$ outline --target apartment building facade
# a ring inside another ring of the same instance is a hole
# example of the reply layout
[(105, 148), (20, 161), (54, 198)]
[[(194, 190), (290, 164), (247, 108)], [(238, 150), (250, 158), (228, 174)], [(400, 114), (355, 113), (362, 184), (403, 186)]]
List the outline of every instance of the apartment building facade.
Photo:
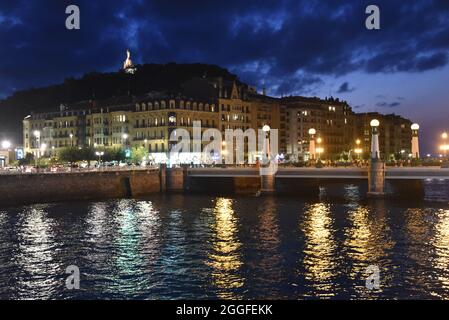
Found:
[[(170, 141), (170, 135), (177, 137), (184, 128), (193, 139), (193, 122), (201, 124), (201, 132), (211, 128), (220, 131), (222, 141), (226, 139), (226, 130), (240, 129), (244, 132), (249, 129), (254, 129), (256, 133), (266, 125), (273, 129), (277, 129), (278, 139), (277, 157), (292, 161), (306, 161), (310, 158), (309, 145), (310, 139), (309, 130), (314, 128), (319, 146), (323, 151), (322, 158), (336, 161), (344, 157), (349, 158), (356, 148), (362, 148), (364, 153), (369, 150), (370, 138), (369, 122), (376, 117), (381, 123), (381, 151), (386, 158), (399, 154), (409, 153), (411, 148), (411, 121), (395, 115), (383, 115), (376, 113), (355, 114), (347, 103), (334, 99), (325, 99), (298, 97), (275, 98), (260, 94), (248, 86), (232, 81), (198, 79), (189, 87), (195, 89), (190, 93), (169, 94), (154, 92), (138, 97), (127, 96), (98, 101), (88, 101), (60, 107), (59, 111), (46, 113), (32, 114), (23, 120), (24, 151), (38, 157), (47, 157), (56, 156), (63, 148), (89, 146), (96, 148), (119, 148), (131, 149), (137, 146), (145, 147), (154, 162), (168, 162), (169, 153), (177, 141)], [(189, 152), (181, 154), (169, 160), (182, 163), (198, 163), (205, 160), (201, 152), (191, 144)], [(254, 161), (261, 156), (261, 150), (251, 153), (245, 144), (245, 161)], [(209, 161), (219, 161), (219, 153), (211, 152)], [(210, 141), (202, 141), (200, 150)], [(205, 96), (194, 92), (208, 92)], [(356, 145), (356, 140), (361, 140), (361, 145)], [(236, 144), (232, 145), (235, 154)], [(224, 145), (222, 149), (231, 148)]]

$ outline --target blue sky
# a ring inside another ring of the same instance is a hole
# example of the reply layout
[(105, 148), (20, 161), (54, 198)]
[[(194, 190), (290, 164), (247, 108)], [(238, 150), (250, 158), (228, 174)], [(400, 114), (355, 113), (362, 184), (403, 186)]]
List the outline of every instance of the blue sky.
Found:
[[(260, 88), (267, 87), (268, 93), (277, 96), (291, 94), (325, 96), (333, 95), (346, 99), (357, 112), (372, 111), (401, 114), (421, 124), (426, 153), (435, 151), (435, 142), (442, 129), (449, 129), (449, 94), (447, 89), (449, 70), (449, 0), (376, 0), (372, 1), (334, 0), (300, 0), (154, 1), (132, 0), (125, 1), (49, 0), (30, 1), (22, 0), (1, 0), (0, 5), (0, 97), (6, 97), (15, 90), (62, 82), (67, 76), (78, 76), (91, 71), (115, 71), (121, 66), (126, 48), (131, 48), (136, 63), (198, 62), (218, 64), (234, 72), (243, 80)], [(79, 5), (81, 12), (81, 31), (70, 31), (65, 28), (65, 7), (71, 4)], [(372, 31), (365, 29), (365, 8), (372, 3), (378, 5), (381, 12), (381, 30)]]

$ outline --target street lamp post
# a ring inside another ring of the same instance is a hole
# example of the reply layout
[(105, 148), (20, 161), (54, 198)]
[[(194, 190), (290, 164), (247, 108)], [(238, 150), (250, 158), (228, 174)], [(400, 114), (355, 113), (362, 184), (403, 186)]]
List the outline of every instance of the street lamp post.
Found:
[(379, 127), (380, 123), (377, 119), (373, 119), (370, 123), (370, 125), (372, 129), (371, 150), (371, 159), (380, 159), (379, 139)]
[(411, 127), (412, 133), (412, 142), (411, 140), (412, 148), (411, 152), (413, 158), (417, 159), (420, 157), (419, 150), (419, 143), (418, 132), (420, 128), (418, 124), (417, 123), (413, 123)]
[(363, 150), (364, 149), (360, 148), (361, 141), (362, 140), (358, 139), (356, 141), (356, 148), (354, 150), (355, 155), (356, 153), (357, 160), (360, 160), (360, 156), (363, 152)]
[(263, 157), (267, 159), (268, 164), (269, 164), (271, 157), (271, 153), (269, 139), (269, 133), (271, 129), (270, 126), (266, 125), (264, 125), (262, 129), (262, 130), (264, 133), (264, 146), (263, 151), (264, 149)]
[(127, 144), (127, 142), (129, 141), (127, 141), (129, 137), (128, 134), (124, 133), (122, 136), (123, 143), (125, 146), (126, 148)]
[(266, 157), (266, 164), (263, 160), (261, 164), (269, 166), (266, 168), (260, 168), (261, 186), (261, 193), (269, 194), (275, 192), (275, 174), (274, 176), (275, 171), (273, 169), (271, 159), (271, 154), (269, 138), (269, 134), (271, 129), (269, 125), (264, 125), (262, 129), (264, 133), (264, 141), (263, 156)]
[(46, 143), (42, 143), (40, 146), (41, 158), (43, 155), (44, 157), (47, 149), (47, 145)]
[(70, 139), (70, 144), (72, 148), (73, 146), (73, 138), (74, 136), (71, 132), (69, 135)]
[(101, 162), (101, 158), (104, 154), (104, 153), (102, 150), (101, 152), (97, 151), (96, 153), (95, 151), (96, 156), (98, 156), (98, 164), (99, 166)]
[(37, 160), (39, 159), (40, 155), (40, 147), (41, 149), (40, 140), (40, 132), (39, 130), (35, 130), (33, 133), (33, 134), (36, 139), (37, 150), (36, 155), (36, 167), (37, 165)]
[(372, 130), (371, 147), (371, 156), (368, 175), (368, 196), (375, 197), (379, 197), (384, 195), (385, 177), (385, 163), (381, 160), (380, 156), (379, 141), (379, 129), (380, 123), (377, 119), (373, 119), (370, 124)]
[(40, 149), (42, 153), (42, 155), (44, 155), (47, 148), (47, 144), (46, 143), (42, 143), (40, 147)]
[(310, 158), (311, 160), (315, 160), (316, 154), (316, 148), (315, 141), (316, 129), (312, 128), (310, 128), (308, 132), (310, 137), (309, 144), (309, 152)]
[(321, 139), (323, 138), (319, 137), (316, 140), (317, 144), (316, 151), (315, 149), (317, 156), (317, 161), (321, 166), (321, 157), (324, 152), (324, 149), (321, 144), (323, 140)]
[(447, 157), (447, 151), (449, 150), (449, 146), (447, 142), (448, 137), (448, 133), (447, 132), (443, 132), (441, 136), (443, 142), (441, 146), (440, 147), (441, 151), (443, 151), (444, 158), (446, 159)]

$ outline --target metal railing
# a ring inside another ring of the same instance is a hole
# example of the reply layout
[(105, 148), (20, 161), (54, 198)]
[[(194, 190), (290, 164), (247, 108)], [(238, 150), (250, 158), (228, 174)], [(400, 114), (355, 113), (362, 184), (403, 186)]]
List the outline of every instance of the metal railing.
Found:
[(44, 168), (36, 169), (37, 168), (30, 169), (26, 169), (8, 170), (0, 169), (0, 175), (18, 175), (41, 174), (50, 174), (73, 173), (78, 173), (101, 172), (113, 172), (136, 171), (146, 171), (159, 170), (159, 166), (147, 166), (143, 167), (139, 166), (115, 166), (111, 167), (101, 167), (79, 168), (74, 168), (66, 167), (53, 169), (51, 168), (42, 169)]

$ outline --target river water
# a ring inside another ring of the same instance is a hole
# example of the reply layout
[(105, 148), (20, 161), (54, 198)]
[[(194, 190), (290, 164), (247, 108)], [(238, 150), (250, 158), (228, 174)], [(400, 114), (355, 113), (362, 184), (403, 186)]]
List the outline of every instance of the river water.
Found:
[[(125, 199), (104, 201), (30, 205), (21, 207), (0, 209), (0, 299), (113, 299), (297, 299), (320, 298), (345, 299), (400, 298), (449, 298), (449, 204), (445, 203), (413, 202), (398, 203), (392, 200), (364, 200), (356, 186), (345, 185), (343, 199), (330, 201), (324, 196), (317, 199), (281, 197), (190, 195), (157, 195), (144, 199)], [(72, 264), (80, 269), (80, 290), (66, 289), (66, 268)], [(379, 269), (379, 288), (371, 290), (366, 287), (367, 270), (369, 266)]]

